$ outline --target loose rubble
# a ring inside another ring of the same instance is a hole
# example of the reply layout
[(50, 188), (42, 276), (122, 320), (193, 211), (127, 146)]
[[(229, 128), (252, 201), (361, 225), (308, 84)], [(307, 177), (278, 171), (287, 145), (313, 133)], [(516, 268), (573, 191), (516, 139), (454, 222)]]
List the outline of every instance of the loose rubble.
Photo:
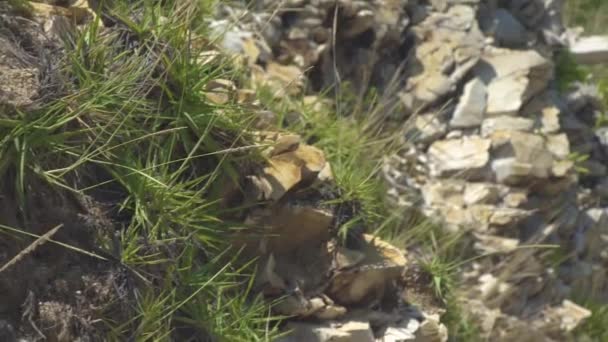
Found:
[[(387, 120), (403, 120), (410, 117), (401, 153), (386, 158), (383, 173), (392, 187), (389, 196), (397, 206), (414, 207), (441, 222), (447, 230), (471, 230), (477, 252), (499, 254), (495, 259), (475, 261), (465, 273), (465, 287), (469, 286), (466, 308), (480, 319), (482, 334), (495, 340), (530, 339), (560, 339), (590, 314), (567, 299), (572, 293), (592, 291), (599, 296), (606, 285), (590, 279), (604, 278), (601, 230), (607, 212), (604, 203), (608, 193), (608, 183), (602, 178), (607, 174), (606, 133), (593, 128), (598, 109), (597, 92), (584, 85), (575, 85), (564, 94), (556, 90), (553, 57), (560, 49), (583, 50), (575, 46), (572, 32), (562, 26), (560, 1), (354, 1), (322, 1), (288, 1), (283, 8), (269, 1), (257, 1), (250, 12), (236, 5), (220, 8), (218, 17), (226, 21), (232, 15), (243, 19), (235, 26), (252, 37), (261, 52), (256, 62), (270, 76), (275, 62), (300, 70), (282, 71), (284, 88), (297, 77), (300, 93), (312, 92), (332, 86), (337, 80), (351, 82), (359, 92), (371, 86), (390, 94), (396, 105)], [(556, 244), (572, 252), (572, 258), (557, 267), (547, 266), (546, 252), (524, 247), (535, 244)], [(346, 288), (328, 293), (335, 303), (348, 306), (347, 295), (356, 303), (364, 297), (353, 289), (359, 278), (349, 277)], [(310, 333), (327, 330), (329, 325), (303, 327)], [(572, 158), (577, 153), (590, 156), (583, 163)], [(225, 46), (232, 46), (230, 35), (224, 35)], [(349, 253), (343, 258), (358, 260), (357, 253)], [(334, 326), (333, 334), (350, 334)], [(484, 298), (496, 297), (491, 301), (478, 301), (480, 294)], [(391, 329), (385, 338), (400, 334)], [(368, 284), (362, 288), (370, 290), (376, 287)], [(584, 268), (594, 272), (581, 273)]]

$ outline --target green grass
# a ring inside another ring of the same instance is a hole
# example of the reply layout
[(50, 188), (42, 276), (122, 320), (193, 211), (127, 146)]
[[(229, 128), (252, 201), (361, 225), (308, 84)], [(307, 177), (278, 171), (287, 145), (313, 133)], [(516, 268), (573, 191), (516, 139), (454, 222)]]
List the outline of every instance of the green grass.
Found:
[[(245, 132), (251, 117), (243, 109), (234, 105), (218, 106), (207, 102), (202, 92), (207, 82), (215, 77), (234, 78), (227, 59), (202, 66), (196, 61), (201, 49), (190, 43), (194, 35), (205, 35), (203, 20), (211, 4), (198, 1), (137, 2), (115, 1), (109, 10), (119, 27), (109, 32), (102, 29), (99, 19), (90, 23), (82, 32), (75, 32), (66, 40), (68, 54), (62, 64), (61, 75), (67, 86), (67, 93), (33, 112), (0, 115), (0, 174), (7, 193), (13, 193), (26, 220), (33, 208), (28, 199), (36, 190), (29, 185), (39, 182), (65, 196), (92, 194), (101, 189), (110, 189), (120, 195), (119, 211), (128, 218), (121, 231), (119, 252), (113, 250), (111, 237), (98, 231), (100, 248), (111, 254), (117, 252), (121, 264), (136, 273), (140, 291), (131, 321), (115, 322), (109, 317), (105, 320), (115, 340), (167, 341), (177, 327), (189, 326), (201, 337), (210, 336), (229, 341), (271, 340), (278, 333), (268, 305), (249, 291), (252, 270), (226, 255), (237, 255), (225, 241), (231, 232), (229, 223), (219, 218), (225, 213), (219, 204), (223, 194), (221, 185), (224, 180), (236, 182), (238, 175), (236, 168), (255, 162), (255, 154), (242, 152), (253, 143)], [(142, 14), (138, 21), (126, 15), (134, 11)]]

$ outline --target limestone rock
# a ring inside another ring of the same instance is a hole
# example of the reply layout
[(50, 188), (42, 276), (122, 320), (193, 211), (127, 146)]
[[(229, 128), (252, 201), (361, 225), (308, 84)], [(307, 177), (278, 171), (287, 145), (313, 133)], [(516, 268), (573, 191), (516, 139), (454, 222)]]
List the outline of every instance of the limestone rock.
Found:
[(282, 342), (299, 342), (303, 341), (312, 342), (376, 342), (368, 322), (353, 321), (342, 323), (320, 324), (296, 322), (288, 322), (286, 329), (292, 332), (278, 341)]
[(599, 64), (608, 62), (608, 36), (590, 36), (588, 37), (582, 37), (570, 47), (570, 51), (577, 62), (583, 64)]
[(424, 114), (416, 117), (414, 125), (415, 125), (415, 129), (412, 134), (415, 141), (426, 142), (435, 140), (443, 136), (447, 131), (447, 125), (439, 120), (435, 114)]
[(487, 165), (490, 158), (489, 152), (491, 144), (491, 140), (482, 138), (477, 136), (472, 136), (460, 139), (443, 140), (433, 143), (430, 147), (428, 153), (431, 165), (431, 175), (438, 177), (446, 177), (450, 176), (475, 178), (479, 178), (479, 171)]
[(358, 266), (350, 269), (339, 270), (331, 280), (327, 293), (330, 297), (338, 303), (343, 305), (362, 304), (367, 301), (379, 300), (383, 295), (386, 288), (391, 282), (399, 277), (406, 263), (406, 258), (400, 250), (393, 246), (381, 240), (370, 235), (364, 235), (364, 241), (362, 249), (360, 251), (365, 256)]
[(431, 207), (441, 205), (461, 206), (465, 203), (466, 199), (463, 200), (464, 185), (460, 182), (448, 180), (443, 180), (445, 181), (430, 182), (422, 188), (422, 194), (426, 205)]
[(481, 124), (485, 113), (487, 98), (487, 92), (485, 84), (479, 79), (476, 78), (465, 85), (463, 93), (455, 110), (451, 121), (450, 122), (450, 126), (455, 127), (474, 127)]
[(507, 130), (529, 132), (531, 131), (534, 125), (534, 121), (530, 119), (521, 117), (503, 116), (498, 116), (485, 119), (481, 126), (481, 137), (487, 137), (497, 131)]
[(499, 200), (500, 190), (498, 186), (491, 183), (467, 183), (465, 192), (464, 193), (464, 201), (466, 205), (485, 204), (494, 204)]
[(329, 240), (330, 234), (330, 230), (334, 217), (332, 213), (326, 210), (315, 208), (309, 206), (291, 205), (279, 205), (266, 210), (254, 211), (246, 221), (250, 226), (267, 227), (265, 233), (263, 250), (265, 252), (277, 254), (281, 254), (319, 244)]
[(498, 131), (491, 135), (492, 145), (492, 153), (495, 158), (492, 162), (492, 168), (495, 174), (497, 181), (503, 183), (516, 183), (525, 180), (529, 177), (544, 178), (548, 178), (553, 164), (553, 156), (547, 149), (543, 140), (540, 136), (533, 134), (514, 131)]
[(516, 115), (525, 102), (545, 88), (552, 75), (552, 63), (543, 57), (536, 51), (496, 50), (485, 55), (475, 69), (475, 74), (487, 84), (488, 94), (487, 116), (503, 115)]

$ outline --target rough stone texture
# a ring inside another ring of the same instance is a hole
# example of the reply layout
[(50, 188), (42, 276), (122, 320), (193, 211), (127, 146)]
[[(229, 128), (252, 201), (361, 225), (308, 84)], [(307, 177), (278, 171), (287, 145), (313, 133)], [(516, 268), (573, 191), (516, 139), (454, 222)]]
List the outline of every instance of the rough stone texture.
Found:
[[(560, 1), (523, 0), (501, 1), (452, 0), (410, 1), (288, 0), (286, 10), (274, 14), (276, 2), (259, 0), (250, 12), (243, 7), (219, 6), (220, 18), (244, 18), (237, 23), (241, 31), (232, 42), (256, 68), (255, 77), (282, 95), (330, 88), (337, 81), (350, 81), (357, 95), (372, 84), (386, 97), (389, 109), (381, 113), (383, 122), (411, 120), (405, 127), (403, 151), (388, 157), (381, 171), (390, 187), (389, 197), (399, 206), (417, 209), (454, 231), (471, 230), (475, 251), (497, 254), (461, 268), (468, 298), (464, 307), (479, 318), (482, 337), (491, 340), (564, 340), (565, 333), (587, 316), (584, 310), (562, 303), (575, 290), (584, 289), (607, 294), (605, 240), (601, 225), (608, 221), (602, 214), (608, 202), (608, 182), (606, 176), (608, 133), (593, 128), (601, 110), (597, 89), (578, 83), (567, 94), (560, 94), (551, 81), (554, 75), (553, 51), (570, 43), (561, 21)], [(336, 248), (325, 260), (338, 266), (331, 298), (306, 297), (292, 300), (291, 311), (307, 317), (343, 317), (341, 308), (352, 314), (351, 304), (380, 297), (385, 273), (367, 267), (363, 250)], [(544, 264), (541, 250), (520, 247), (531, 244), (558, 244), (570, 253), (568, 261), (550, 269)], [(424, 326), (434, 327), (432, 335), (442, 330), (432, 322), (423, 321), (415, 335), (422, 342)], [(409, 333), (404, 326), (390, 321), (389, 336)], [(297, 263), (297, 280), (312, 276), (301, 263)], [(300, 182), (284, 176), (285, 189), (298, 189)], [(571, 161), (573, 155), (588, 155), (588, 160)], [(277, 258), (276, 270), (290, 269)], [(333, 32), (335, 3), (338, 7), (335, 32)], [(268, 198), (281, 199), (289, 190)], [(284, 169), (297, 169), (289, 161)]]
[(487, 101), (487, 90), (485, 84), (479, 79), (476, 78), (465, 85), (463, 93), (455, 110), (452, 118), (450, 122), (450, 127), (474, 127), (479, 125), (482, 123), (485, 112)]
[(526, 101), (544, 89), (552, 76), (552, 63), (533, 50), (504, 50), (496, 49), (484, 55), (481, 63), (475, 67), (475, 74), (487, 84), (488, 95), (487, 116), (503, 115), (516, 115)]
[(491, 144), (491, 140), (473, 136), (468, 138), (437, 141), (430, 146), (428, 154), (429, 154), (431, 169), (431, 174), (437, 177), (443, 177), (452, 176), (466, 178), (479, 178), (480, 172), (487, 164), (490, 158), (489, 152)]

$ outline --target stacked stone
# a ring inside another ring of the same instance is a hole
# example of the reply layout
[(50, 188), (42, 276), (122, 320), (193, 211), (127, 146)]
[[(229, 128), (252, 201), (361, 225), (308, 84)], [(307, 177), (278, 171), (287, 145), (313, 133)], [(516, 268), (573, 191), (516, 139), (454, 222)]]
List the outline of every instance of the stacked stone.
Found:
[[(269, 75), (280, 71), (277, 77), (287, 81), (297, 74), (304, 74), (310, 90), (319, 90), (347, 80), (360, 90), (373, 86), (390, 95), (400, 104), (387, 117), (409, 119), (403, 151), (387, 158), (383, 174), (393, 187), (389, 195), (399, 205), (419, 208), (430, 217), (439, 217), (447, 229), (471, 231), (480, 252), (496, 253), (500, 256), (477, 261), (465, 274), (472, 290), (470, 304), (471, 311), (488, 318), (483, 327), (490, 333), (500, 327), (504, 333), (500, 338), (524, 338), (512, 332), (527, 330), (535, 338), (554, 338), (573, 328), (590, 313), (565, 299), (577, 292), (605, 293), (606, 236), (602, 228), (607, 221), (605, 201), (608, 197), (608, 183), (606, 179), (608, 129), (594, 129), (598, 116), (597, 94), (587, 86), (579, 85), (566, 95), (556, 91), (553, 58), (556, 50), (567, 44), (565, 31), (561, 23), (561, 0), (428, 0), (377, 0), (373, 1), (293, 0), (281, 2), (258, 0), (251, 9), (224, 6), (218, 15), (226, 20), (238, 18), (239, 34), (224, 35), (224, 46), (237, 52), (249, 50), (241, 37), (254, 37), (260, 53), (255, 54), (255, 66)], [(524, 247), (539, 244), (556, 244), (570, 257), (558, 267), (548, 264), (552, 250)], [(284, 81), (283, 87), (294, 82)]]

